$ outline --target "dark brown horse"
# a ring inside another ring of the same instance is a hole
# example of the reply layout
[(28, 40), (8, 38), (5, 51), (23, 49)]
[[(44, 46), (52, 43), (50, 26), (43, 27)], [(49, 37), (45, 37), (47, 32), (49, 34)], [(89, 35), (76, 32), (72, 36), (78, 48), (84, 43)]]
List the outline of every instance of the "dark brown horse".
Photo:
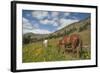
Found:
[(66, 49), (66, 48), (70, 48), (73, 53), (74, 56), (76, 52), (77, 57), (80, 57), (80, 53), (82, 49), (82, 41), (79, 35), (77, 34), (73, 34), (69, 36), (65, 35), (67, 36), (65, 36), (60, 40), (59, 41), (59, 50), (63, 49), (64, 53)]

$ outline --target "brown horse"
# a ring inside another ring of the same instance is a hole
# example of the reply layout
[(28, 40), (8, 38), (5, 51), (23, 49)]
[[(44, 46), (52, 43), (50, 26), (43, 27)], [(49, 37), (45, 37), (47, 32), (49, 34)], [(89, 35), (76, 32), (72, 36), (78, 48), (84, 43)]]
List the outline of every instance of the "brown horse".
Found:
[(65, 53), (66, 48), (70, 48), (73, 53), (73, 56), (76, 52), (77, 57), (80, 57), (82, 48), (82, 41), (79, 35), (77, 34), (73, 34), (69, 36), (65, 35), (67, 36), (65, 36), (60, 40), (59, 41), (59, 52), (62, 48)]

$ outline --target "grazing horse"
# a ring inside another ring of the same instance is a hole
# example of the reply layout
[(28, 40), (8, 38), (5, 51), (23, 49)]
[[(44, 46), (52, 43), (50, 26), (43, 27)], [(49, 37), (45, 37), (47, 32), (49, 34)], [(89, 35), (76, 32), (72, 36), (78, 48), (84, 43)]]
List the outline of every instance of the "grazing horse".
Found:
[(80, 57), (80, 53), (82, 49), (82, 41), (79, 35), (77, 34), (73, 34), (69, 36), (65, 35), (67, 36), (65, 36), (60, 40), (59, 41), (59, 50), (63, 49), (63, 51), (65, 51), (67, 47), (68, 49), (70, 47), (73, 53), (73, 56), (76, 52), (77, 57)]
[(43, 43), (44, 47), (47, 47), (48, 45), (48, 40), (44, 40)]

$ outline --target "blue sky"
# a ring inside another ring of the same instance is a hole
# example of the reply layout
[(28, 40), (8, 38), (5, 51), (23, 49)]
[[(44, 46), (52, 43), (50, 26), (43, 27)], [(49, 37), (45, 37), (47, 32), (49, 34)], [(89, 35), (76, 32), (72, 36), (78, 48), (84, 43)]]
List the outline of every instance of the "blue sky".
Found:
[(71, 24), (72, 23), (77, 22), (90, 16), (90, 13), (84, 13), (70, 12), (61, 12), (57, 11), (59, 12), (53, 11), (47, 11), (33, 10), (23, 10), (22, 13), (22, 19), (23, 29), (23, 33), (29, 33), (30, 32), (38, 34), (47, 34), (52, 33), (63, 28), (64, 27)]

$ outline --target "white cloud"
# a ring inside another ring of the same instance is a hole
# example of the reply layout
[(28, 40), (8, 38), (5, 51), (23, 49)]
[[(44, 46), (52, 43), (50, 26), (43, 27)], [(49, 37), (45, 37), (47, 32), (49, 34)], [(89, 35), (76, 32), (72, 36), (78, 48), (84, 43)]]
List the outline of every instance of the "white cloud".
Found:
[(70, 18), (75, 19), (79, 20), (78, 19), (78, 18), (74, 16)]
[[(61, 29), (70, 24), (75, 22), (79, 21), (79, 20), (75, 18), (73, 19), (69, 19), (63, 18), (66, 16), (70, 16), (70, 15), (69, 11), (67, 14), (67, 12), (65, 13), (64, 11), (63, 15), (60, 15), (64, 17), (60, 18), (59, 20), (59, 17), (60, 13), (58, 12), (53, 12), (49, 13), (48, 11), (33, 11), (32, 13), (32, 17), (37, 18), (35, 19), (39, 19), (38, 20), (37, 24), (36, 22), (32, 22), (33, 21), (29, 22), (31, 21), (23, 17), (23, 33), (27, 33), (31, 32), (37, 34), (46, 34), (53, 33), (47, 29), (40, 29), (39, 27), (43, 26), (41, 24), (45, 25), (49, 25), (52, 26), (57, 27), (57, 30)], [(43, 18), (47, 17), (46, 18), (46, 19)], [(27, 16), (29, 16), (28, 14)], [(34, 23), (34, 25), (32, 24)], [(55, 28), (54, 30), (56, 30)]]
[(22, 19), (23, 25), (23, 33), (27, 33), (39, 28), (39, 24), (35, 23), (34, 25), (29, 22), (29, 20), (23, 17)]
[[(62, 23), (62, 26), (58, 28), (61, 28), (65, 26), (66, 26), (65, 23), (71, 24), (70, 23), (73, 21), (69, 19), (67, 19), (67, 20), (63, 18), (60, 20), (59, 19), (59, 17), (60, 13), (58, 12), (52, 12), (50, 16), (51, 17), (53, 18), (51, 20), (47, 19), (40, 20), (40, 23), (46, 25), (59, 26), (59, 21), (60, 23), (61, 25)], [(71, 14), (69, 13), (63, 13), (64, 18), (65, 16), (69, 16)]]
[(66, 26), (75, 22), (78, 22), (79, 20), (67, 19), (62, 18), (62, 19), (59, 20), (60, 26), (56, 29), (58, 30), (64, 28)]
[(28, 13), (27, 12), (26, 16), (29, 17), (32, 15)]
[(40, 20), (40, 23), (46, 25), (58, 26), (58, 22), (55, 20), (50, 20), (46, 19), (44, 20)]
[(65, 15), (63, 16), (69, 16), (71, 14), (67, 12), (63, 14)]
[(22, 19), (23, 23), (27, 23), (28, 21), (29, 20), (23, 17)]
[(56, 17), (52, 19), (55, 21), (60, 20), (58, 19), (60, 18)]
[(59, 16), (59, 12), (52, 12), (51, 15), (53, 17), (58, 17)]
[(39, 24), (37, 23), (35, 23), (34, 26), (34, 28), (37, 28), (35, 29), (39, 28)]
[(23, 34), (31, 32), (37, 34), (47, 34), (51, 33), (49, 30), (37, 28), (39, 27), (39, 24), (34, 24), (34, 27), (29, 21), (29, 20), (23, 17), (22, 21), (23, 23)]
[(23, 25), (23, 29), (30, 29), (30, 30), (34, 28), (30, 22), (29, 21), (29, 20), (23, 17), (22, 19)]
[(47, 25), (51, 24), (52, 21), (47, 19), (43, 19), (45, 20), (40, 20), (40, 24), (41, 23), (45, 25)]
[(48, 30), (44, 29), (36, 29), (32, 31), (33, 33), (38, 34), (47, 34), (52, 33)]
[[(57, 23), (59, 12), (51, 12), (51, 13), (50, 15), (48, 11), (33, 11), (32, 14), (32, 16), (36, 18), (37, 19), (39, 19), (40, 23), (46, 25), (58, 26), (58, 21)], [(47, 17), (47, 19), (45, 19), (43, 18)], [(48, 18), (52, 18), (53, 19), (48, 19)]]
[(53, 32), (48, 31), (50, 30), (42, 29), (33, 29), (31, 30), (25, 29), (23, 33), (29, 33), (42, 34), (49, 34)]
[(53, 25), (54, 26), (58, 26), (59, 25), (58, 22), (54, 22)]
[(23, 34), (25, 34), (31, 32), (31, 30), (27, 29), (23, 29)]
[(44, 18), (48, 16), (48, 12), (46, 11), (33, 11), (32, 14), (32, 16), (36, 18), (36, 19), (40, 19), (39, 20)]

